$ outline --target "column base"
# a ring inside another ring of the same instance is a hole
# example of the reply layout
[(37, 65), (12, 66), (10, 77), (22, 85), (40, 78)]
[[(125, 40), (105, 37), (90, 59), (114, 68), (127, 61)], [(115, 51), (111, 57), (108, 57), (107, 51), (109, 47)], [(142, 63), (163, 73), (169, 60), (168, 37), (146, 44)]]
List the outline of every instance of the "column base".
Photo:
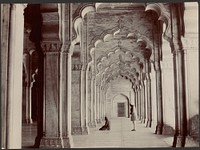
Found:
[(174, 135), (175, 131), (176, 130), (172, 129), (174, 128), (168, 125), (163, 125), (163, 129), (162, 134), (165, 135)]
[(144, 120), (142, 116), (141, 115), (140, 122), (142, 124)]
[(97, 124), (101, 124), (101, 119), (96, 119)]
[(152, 120), (148, 120), (146, 124), (146, 128), (147, 127), (151, 128), (152, 122)]
[(30, 118), (26, 119), (26, 121), (27, 124), (32, 124), (33, 122), (34, 121)]
[(88, 125), (90, 128), (94, 128), (98, 126), (97, 125), (96, 121), (88, 123)]
[(186, 137), (187, 136), (175, 135), (174, 134), (174, 138), (172, 147), (185, 147)]
[(42, 139), (41, 139), (39, 148), (72, 148), (73, 146), (73, 142), (72, 138), (66, 137), (61, 138), (63, 137), (42, 137)]
[(146, 120), (147, 119), (143, 118), (142, 123), (145, 124)]
[(92, 128), (90, 127), (92, 127), (92, 123), (90, 122), (88, 122), (88, 127)]
[(155, 134), (160, 134), (161, 135), (163, 131), (163, 125), (159, 124), (157, 124), (156, 127)]
[(83, 126), (82, 129), (82, 135), (86, 135), (89, 134), (89, 130), (88, 126)]
[(72, 133), (70, 134), (75, 135), (84, 135), (89, 134), (89, 130), (87, 126), (82, 126), (84, 127), (72, 127)]
[(148, 123), (148, 119), (144, 119), (144, 124), (147, 124)]
[(97, 122), (95, 121), (93, 122), (92, 123), (92, 128), (98, 127), (97, 126)]
[(39, 148), (41, 139), (42, 139), (42, 136), (37, 135), (35, 139), (35, 143), (33, 147), (35, 148)]
[(199, 147), (200, 146), (199, 139), (198, 137), (194, 137), (196, 138), (189, 136), (186, 137), (185, 147)]

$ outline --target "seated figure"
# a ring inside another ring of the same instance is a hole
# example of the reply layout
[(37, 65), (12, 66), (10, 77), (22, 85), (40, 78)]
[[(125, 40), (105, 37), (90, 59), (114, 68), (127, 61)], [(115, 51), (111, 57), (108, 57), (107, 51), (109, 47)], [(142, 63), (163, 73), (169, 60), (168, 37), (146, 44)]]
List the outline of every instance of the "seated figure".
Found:
[(107, 117), (105, 117), (105, 122), (104, 126), (103, 126), (98, 130), (110, 130), (110, 125), (109, 121)]

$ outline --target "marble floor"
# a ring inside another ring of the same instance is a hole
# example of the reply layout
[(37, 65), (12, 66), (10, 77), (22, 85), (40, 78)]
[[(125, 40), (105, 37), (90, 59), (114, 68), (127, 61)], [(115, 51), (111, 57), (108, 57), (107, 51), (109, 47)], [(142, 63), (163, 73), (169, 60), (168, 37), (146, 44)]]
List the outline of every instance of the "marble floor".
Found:
[(116, 118), (118, 119), (113, 119), (109, 122), (111, 122), (111, 130), (101, 131), (97, 130), (102, 126), (100, 125), (99, 124), (97, 128), (91, 128), (90, 130), (90, 134), (88, 135), (79, 135), (73, 136), (74, 146), (74, 147), (79, 148), (112, 148), (110, 147), (117, 148), (137, 148), (164, 147), (171, 147), (172, 142), (173, 138), (168, 136), (158, 135), (154, 134), (155, 129), (147, 128), (146, 129), (145, 124), (141, 124), (138, 120), (137, 124), (136, 131), (131, 131), (132, 127), (132, 123), (129, 118)]
[[(95, 128), (90, 128), (90, 134), (86, 135), (73, 135), (73, 140), (74, 146), (72, 147), (79, 148), (105, 148), (113, 147), (120, 148), (118, 147), (124, 148), (122, 147), (131, 148), (136, 148), (165, 147), (171, 147), (173, 139), (173, 137), (166, 136), (162, 135), (158, 135), (154, 134), (155, 129), (153, 128), (147, 128), (146, 129), (145, 124), (141, 124), (138, 120), (137, 124), (136, 131), (131, 131), (132, 127), (132, 123), (129, 118), (122, 118), (124, 117), (110, 120), (111, 124), (111, 130), (101, 131), (97, 130), (104, 124), (100, 124)], [(36, 128), (36, 124), (28, 125), (23, 125), (22, 147), (25, 148), (31, 148), (34, 144), (34, 140), (36, 136), (37, 129)]]

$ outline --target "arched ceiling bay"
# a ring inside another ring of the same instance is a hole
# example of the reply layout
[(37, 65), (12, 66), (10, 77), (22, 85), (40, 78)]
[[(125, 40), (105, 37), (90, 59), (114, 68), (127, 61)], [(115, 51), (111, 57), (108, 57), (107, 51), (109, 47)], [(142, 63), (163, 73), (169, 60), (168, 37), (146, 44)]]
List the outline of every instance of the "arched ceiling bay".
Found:
[(84, 15), (83, 19), (85, 24), (81, 27), (85, 29), (86, 32), (81, 39), (81, 43), (86, 43), (87, 58), (86, 63), (93, 62), (92, 65), (96, 79), (96, 84), (106, 84), (112, 80), (118, 77), (123, 77), (130, 81), (133, 84), (137, 83), (141, 74), (145, 71), (145, 59), (149, 59), (152, 52), (154, 43), (153, 38), (154, 28), (153, 21), (153, 14), (145, 12), (145, 4), (139, 4), (121, 3), (110, 3), (108, 4), (104, 4), (98, 5), (98, 9), (91, 11)]

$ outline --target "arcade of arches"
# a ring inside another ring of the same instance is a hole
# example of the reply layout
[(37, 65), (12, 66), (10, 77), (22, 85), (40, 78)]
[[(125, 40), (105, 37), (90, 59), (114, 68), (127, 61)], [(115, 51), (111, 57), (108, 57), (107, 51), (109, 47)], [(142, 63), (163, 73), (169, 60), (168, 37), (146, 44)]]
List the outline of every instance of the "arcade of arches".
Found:
[(44, 148), (57, 147), (73, 147), (73, 135), (89, 135), (91, 130), (103, 122), (106, 115), (112, 123), (113, 118), (123, 117), (130, 118), (130, 104), (135, 104), (137, 113), (137, 119), (148, 128), (155, 128), (155, 134), (173, 136), (172, 147), (184, 147), (189, 140), (198, 142), (199, 134), (199, 116), (198, 73), (199, 69), (198, 64), (198, 4), (194, 2), (186, 2), (182, 3), (75, 3), (23, 4), (1, 4), (1, 105), (1, 137), (2, 148), (22, 148), (22, 134), (24, 125), (36, 124), (34, 147)]

